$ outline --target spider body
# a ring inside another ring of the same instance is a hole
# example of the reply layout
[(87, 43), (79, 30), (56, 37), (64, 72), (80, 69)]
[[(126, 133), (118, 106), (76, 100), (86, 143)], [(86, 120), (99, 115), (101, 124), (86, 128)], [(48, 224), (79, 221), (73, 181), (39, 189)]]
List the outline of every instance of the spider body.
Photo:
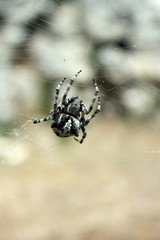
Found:
[[(96, 82), (93, 80), (95, 87), (95, 93), (91, 104), (88, 111), (83, 102), (78, 96), (76, 97), (67, 98), (68, 92), (70, 91), (72, 84), (73, 86), (74, 81), (77, 77), (80, 74), (81, 70), (70, 80), (70, 82), (62, 98), (62, 100), (59, 105), (58, 102), (57, 104), (60, 89), (66, 78), (63, 79), (57, 87), (54, 102), (53, 108), (51, 111), (49, 116), (41, 119), (35, 119), (31, 120), (33, 124), (39, 123), (43, 121), (46, 121), (51, 120), (51, 127), (57, 136), (61, 137), (65, 137), (76, 136), (73, 138), (81, 144), (86, 136), (86, 132), (85, 127), (96, 114), (100, 111), (101, 107), (101, 103), (99, 94), (99, 90)], [(96, 110), (86, 121), (85, 119), (85, 115), (89, 114), (92, 110), (95, 104), (96, 99), (98, 103)], [(82, 131), (82, 137), (80, 141), (76, 138), (74, 138), (79, 136), (80, 131)]]
[(53, 119), (51, 121), (51, 127), (57, 136), (62, 137), (76, 136), (78, 137), (80, 130), (81, 124), (80, 126), (80, 121), (74, 117), (68, 114), (64, 113), (61, 114), (53, 116)]

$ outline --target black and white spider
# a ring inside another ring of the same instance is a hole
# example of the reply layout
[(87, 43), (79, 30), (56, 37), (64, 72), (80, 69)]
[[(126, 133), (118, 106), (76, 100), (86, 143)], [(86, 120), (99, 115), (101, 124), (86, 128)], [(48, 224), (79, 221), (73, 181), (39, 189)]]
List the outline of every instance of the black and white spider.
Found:
[[(77, 77), (82, 71), (81, 69), (70, 81), (70, 82), (64, 94), (60, 103), (58, 105), (58, 99), (60, 90), (62, 85), (66, 79), (66, 78), (63, 79), (57, 87), (56, 90), (53, 108), (51, 111), (49, 116), (41, 119), (32, 119), (31, 122), (35, 124), (45, 121), (51, 120), (51, 127), (57, 136), (62, 137), (76, 136), (73, 138), (80, 143), (82, 143), (85, 138), (87, 134), (85, 128), (85, 127), (96, 114), (98, 114), (101, 108), (101, 102), (99, 94), (99, 89), (95, 80), (93, 80), (95, 88), (95, 93), (88, 111), (84, 104), (82, 100), (77, 96), (75, 97), (67, 98), (67, 96), (74, 82)], [(85, 119), (85, 115), (88, 115), (92, 110), (95, 104), (95, 103), (97, 99), (97, 107), (96, 109), (91, 116), (87, 119)], [(81, 129), (82, 133), (82, 137), (80, 141), (75, 137), (78, 137)]]

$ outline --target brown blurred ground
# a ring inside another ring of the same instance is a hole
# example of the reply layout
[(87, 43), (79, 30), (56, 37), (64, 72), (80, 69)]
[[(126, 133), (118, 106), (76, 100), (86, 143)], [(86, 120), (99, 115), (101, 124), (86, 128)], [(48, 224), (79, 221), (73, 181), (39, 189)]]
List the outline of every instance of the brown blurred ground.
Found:
[[(151, 126), (140, 126), (126, 122), (106, 120), (104, 123), (96, 119), (88, 128), (88, 136), (84, 144), (80, 145), (72, 139), (66, 140), (55, 137), (49, 127), (44, 124), (37, 126), (27, 126), (23, 138), (12, 136), (9, 138), (2, 138), (6, 143), (1, 151), (5, 151), (5, 147), (8, 154), (3, 154), (3, 159), (0, 170), (1, 174), (0, 183), (0, 240), (106, 240), (160, 240), (160, 166), (159, 129)], [(23, 159), (23, 163), (15, 165), (17, 159)], [(25, 138), (26, 131), (29, 137)]]

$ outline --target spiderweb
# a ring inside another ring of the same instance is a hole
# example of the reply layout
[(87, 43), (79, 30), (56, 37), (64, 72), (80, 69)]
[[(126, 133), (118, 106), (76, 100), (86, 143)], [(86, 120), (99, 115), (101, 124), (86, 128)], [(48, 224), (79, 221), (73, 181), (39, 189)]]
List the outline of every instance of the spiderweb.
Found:
[[(138, 9), (135, 4), (134, 8), (130, 11), (130, 1), (108, 1), (104, 0), (100, 1), (82, 1), (77, 2), (71, 1), (39, 1), (36, 7), (31, 1), (23, 4), (16, 0), (14, 4), (10, 1), (2, 1), (1, 4), (4, 10), (1, 19), (1, 31), (6, 42), (2, 51), (4, 59), (1, 65), (1, 75), (2, 79), (8, 79), (2, 81), (1, 93), (2, 105), (2, 125), (4, 125), (8, 135), (12, 135), (21, 140), (26, 140), (40, 144), (38, 140), (40, 128), (37, 125), (33, 134), (27, 132), (31, 125), (26, 120), (36, 117), (47, 115), (52, 106), (55, 87), (63, 77), (71, 78), (81, 68), (83, 72), (76, 81), (72, 94), (81, 95), (89, 105), (94, 90), (91, 79), (96, 78), (100, 89), (102, 102), (102, 117), (112, 117), (116, 116), (132, 118), (149, 119), (157, 123), (159, 118), (158, 102), (159, 90), (159, 71), (152, 73), (155, 70), (151, 68), (146, 72), (146, 79), (143, 75), (143, 64), (149, 65), (148, 59), (152, 55), (156, 66), (157, 60), (154, 56), (156, 45), (142, 56), (138, 53), (143, 50), (140, 42), (139, 29), (135, 30), (133, 22), (136, 21), (143, 26), (143, 19), (134, 19), (135, 13)], [(8, 129), (5, 123), (12, 121), (12, 125)], [(138, 5), (140, 10), (143, 6), (143, 2)], [(141, 59), (143, 63), (139, 67)], [(153, 8), (157, 4), (153, 3)], [(155, 78), (150, 82), (150, 78)], [(8, 112), (3, 110), (8, 108)], [(64, 85), (62, 93), (66, 86)], [(9, 45), (9, 49), (7, 53), (7, 49)]]

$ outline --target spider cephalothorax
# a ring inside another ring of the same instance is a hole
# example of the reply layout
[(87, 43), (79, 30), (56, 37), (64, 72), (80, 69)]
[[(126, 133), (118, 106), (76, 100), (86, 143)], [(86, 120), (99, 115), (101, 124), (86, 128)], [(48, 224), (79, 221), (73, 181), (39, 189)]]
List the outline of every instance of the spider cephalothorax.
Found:
[[(57, 87), (56, 90), (55, 98), (53, 108), (51, 111), (49, 116), (41, 119), (35, 119), (31, 120), (33, 124), (39, 123), (43, 121), (46, 121), (51, 120), (51, 127), (57, 136), (62, 137), (76, 136), (73, 138), (81, 144), (86, 136), (86, 132), (85, 127), (96, 114), (100, 111), (101, 107), (101, 103), (99, 94), (99, 90), (96, 82), (93, 80), (95, 87), (95, 93), (91, 104), (88, 110), (87, 109), (84, 104), (82, 100), (77, 96), (78, 97), (67, 98), (68, 93), (70, 90), (74, 82), (77, 77), (82, 71), (81, 69), (70, 81), (70, 82), (62, 98), (62, 101), (58, 104), (58, 100), (60, 89), (66, 78), (63, 79)], [(96, 109), (93, 113), (86, 121), (85, 116), (86, 115), (88, 115), (92, 110), (94, 106), (96, 99), (98, 103)], [(74, 138), (79, 136), (80, 130), (81, 130), (83, 135), (82, 136), (81, 141), (76, 138)]]

